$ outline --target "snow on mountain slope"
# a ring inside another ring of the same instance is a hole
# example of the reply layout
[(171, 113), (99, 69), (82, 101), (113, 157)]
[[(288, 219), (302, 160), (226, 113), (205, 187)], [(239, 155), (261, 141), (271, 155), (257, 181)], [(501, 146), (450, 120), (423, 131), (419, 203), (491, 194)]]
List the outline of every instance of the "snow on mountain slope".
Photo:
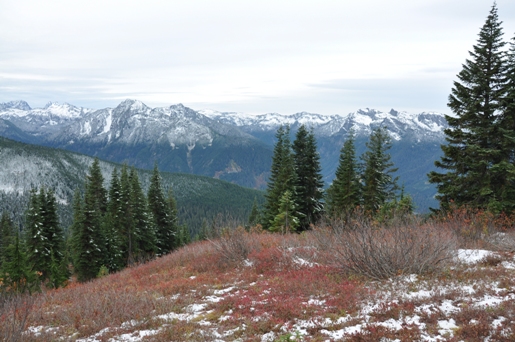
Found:
[(281, 125), (289, 125), (294, 129), (303, 124), (312, 128), (317, 136), (328, 137), (354, 130), (357, 135), (369, 135), (372, 129), (381, 126), (386, 126), (395, 140), (399, 140), (403, 137), (413, 133), (420, 139), (443, 138), (443, 131), (447, 126), (444, 114), (433, 112), (414, 114), (392, 110), (388, 112), (383, 112), (368, 108), (344, 115), (339, 114), (331, 115), (324, 115), (304, 112), (288, 115), (283, 115), (276, 113), (271, 113), (256, 115), (228, 112), (219, 112), (211, 110), (202, 110), (198, 112), (218, 121), (238, 126), (247, 132), (274, 131)]

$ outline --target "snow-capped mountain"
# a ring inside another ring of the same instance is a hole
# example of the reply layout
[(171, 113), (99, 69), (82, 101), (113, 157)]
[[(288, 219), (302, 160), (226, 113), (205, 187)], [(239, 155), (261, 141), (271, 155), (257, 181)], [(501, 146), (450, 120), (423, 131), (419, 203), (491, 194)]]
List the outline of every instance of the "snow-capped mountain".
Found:
[(427, 184), (426, 174), (434, 168), (434, 162), (441, 154), (440, 144), (445, 143), (443, 129), (448, 127), (444, 114), (429, 112), (415, 114), (393, 110), (385, 112), (367, 108), (347, 114), (324, 115), (304, 112), (287, 115), (272, 113), (257, 115), (206, 110), (197, 111), (179, 104), (166, 107), (151, 108), (136, 100), (125, 100), (115, 107), (96, 110), (51, 102), (43, 108), (31, 108), (24, 100), (0, 104), (0, 135), (20, 141), (67, 149), (117, 162), (125, 162), (141, 168), (151, 168), (156, 161), (162, 171), (194, 173), (224, 179), (241, 185), (264, 189), (270, 168), (273, 145), (278, 126), (289, 125), (294, 135), (300, 124), (312, 128), (317, 139), (324, 178), (327, 184), (331, 182), (338, 163), (340, 149), (351, 129), (356, 133), (356, 151), (359, 156), (365, 149), (365, 144), (372, 130), (379, 126), (386, 126), (395, 142), (391, 151), (393, 160), (399, 168), (399, 174), (408, 191), (426, 208), (435, 192), (434, 186)]
[(195, 173), (223, 179), (251, 187), (261, 187), (270, 165), (271, 149), (256, 138), (235, 126), (221, 123), (180, 104), (158, 108), (150, 108), (140, 101), (134, 100), (125, 100), (116, 107), (94, 110), (76, 107), (68, 104), (50, 103), (43, 108), (32, 109), (17, 102), (0, 105), (0, 135), (24, 142), (36, 143), (52, 147), (62, 148), (118, 162), (127, 162), (138, 167), (149, 168), (157, 161), (160, 168), (165, 171)]
[(394, 140), (400, 140), (404, 137), (417, 137), (424, 140), (433, 139), (440, 140), (447, 125), (444, 114), (433, 112), (425, 112), (418, 114), (413, 114), (405, 112), (399, 112), (393, 109), (388, 112), (383, 112), (367, 108), (347, 114), (324, 115), (304, 112), (288, 115), (283, 115), (276, 113), (270, 113), (258, 115), (252, 115), (230, 112), (219, 112), (211, 110), (199, 110), (200, 113), (220, 122), (234, 125), (249, 133), (275, 131), (282, 125), (288, 125), (294, 130), (302, 125), (312, 128), (317, 137), (328, 137), (340, 134), (347, 134), (351, 129), (358, 135), (369, 135), (374, 128), (381, 126), (386, 126)]

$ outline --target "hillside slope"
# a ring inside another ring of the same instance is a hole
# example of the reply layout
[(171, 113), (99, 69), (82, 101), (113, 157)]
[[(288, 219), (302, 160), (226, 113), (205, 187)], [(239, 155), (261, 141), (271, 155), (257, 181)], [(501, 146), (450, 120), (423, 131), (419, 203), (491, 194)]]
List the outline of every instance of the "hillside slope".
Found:
[[(85, 177), (94, 158), (88, 156), (67, 151), (34, 145), (25, 144), (0, 137), (0, 210), (6, 210), (11, 213), (17, 223), (21, 225), (28, 200), (28, 194), (31, 188), (44, 186), (54, 190), (59, 206), (59, 213), (63, 227), (67, 228), (71, 222), (71, 205), (74, 191), (76, 187), (83, 188)], [(186, 223), (193, 232), (197, 232), (204, 218), (209, 222), (219, 213), (230, 216), (236, 220), (244, 221), (248, 217), (255, 197), (260, 204), (263, 200), (263, 192), (245, 188), (223, 181), (207, 177), (185, 174), (175, 174), (162, 172), (162, 183), (165, 190), (171, 188), (177, 201), (180, 223)], [(116, 163), (101, 161), (100, 165), (105, 181), (104, 185), (108, 189), (112, 173), (114, 168), (121, 169), (121, 165)], [(143, 170), (137, 170), (145, 193), (150, 183), (151, 171)]]

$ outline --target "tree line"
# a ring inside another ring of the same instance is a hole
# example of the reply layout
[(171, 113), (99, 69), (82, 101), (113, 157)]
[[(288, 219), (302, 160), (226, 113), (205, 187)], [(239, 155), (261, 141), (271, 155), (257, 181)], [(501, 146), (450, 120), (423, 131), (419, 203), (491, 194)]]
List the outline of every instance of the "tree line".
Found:
[(170, 252), (176, 248), (189, 242), (189, 233), (185, 226), (179, 226), (177, 222), (177, 210), (172, 191), (165, 195), (162, 190), (160, 173), (155, 165), (153, 172), (148, 193), (144, 194), (136, 171), (124, 165), (119, 173), (114, 168), (109, 189), (105, 189), (98, 159), (95, 159), (89, 170), (87, 177), (84, 194), (76, 190), (73, 206), (74, 211), (73, 223), (66, 237), (60, 225), (56, 211), (56, 198), (51, 189), (32, 189), (28, 208), (25, 215), (26, 223), (22, 230), (15, 228), (8, 214), (4, 212), (0, 221), (0, 279), (4, 288), (20, 291), (33, 291), (42, 283), (48, 287), (53, 288), (66, 285), (72, 273), (82, 282), (90, 280), (100, 275), (117, 271), (133, 263), (145, 261)]
[(398, 200), (399, 187), (397, 183), (398, 179), (392, 175), (397, 171), (388, 152), (391, 147), (391, 139), (385, 127), (380, 127), (373, 130), (367, 144), (367, 150), (358, 161), (356, 156), (354, 134), (351, 130), (340, 152), (340, 158), (334, 181), (324, 193), (320, 164), (314, 133), (301, 125), (295, 136), (295, 140), (291, 144), (289, 127), (280, 127), (276, 134), (277, 141), (275, 145), (270, 177), (266, 194), (266, 200), (260, 220), (256, 219), (258, 215), (255, 207), (249, 220), (251, 224), (258, 222), (267, 230), (284, 232), (295, 231), (300, 232), (308, 229), (324, 215), (335, 218), (342, 218), (360, 207), (372, 215), (385, 214), (400, 209), (409, 214), (414, 210), (411, 197), (401, 192)]

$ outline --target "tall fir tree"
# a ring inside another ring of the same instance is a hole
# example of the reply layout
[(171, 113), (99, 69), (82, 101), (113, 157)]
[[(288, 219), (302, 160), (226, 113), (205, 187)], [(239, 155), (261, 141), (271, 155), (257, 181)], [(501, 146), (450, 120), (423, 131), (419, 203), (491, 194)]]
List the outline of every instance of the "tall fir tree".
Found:
[(166, 200), (168, 211), (171, 217), (170, 219), (173, 225), (173, 231), (175, 231), (174, 248), (186, 245), (190, 242), (190, 236), (189, 231), (186, 225), (179, 226), (178, 213), (176, 200), (174, 196), (173, 189), (170, 187), (168, 190)]
[(16, 231), (13, 224), (12, 220), (7, 211), (3, 211), (0, 220), (0, 267), (5, 254), (5, 251), (9, 245), (13, 243), (15, 237)]
[[(464, 205), (482, 208), (494, 207), (498, 210), (513, 208), (513, 191), (506, 192), (506, 185), (513, 181), (513, 168), (507, 163), (504, 137), (513, 136), (511, 132), (502, 133), (503, 124), (510, 132), (513, 125), (513, 119), (508, 117), (503, 118), (499, 116), (503, 110), (503, 101), (506, 91), (505, 54), (503, 50), (505, 43), (502, 39), (503, 33), (497, 13), (497, 8), (495, 3), (480, 31), (477, 43), (470, 52), (471, 59), (467, 59), (454, 84), (448, 105), (456, 116), (445, 116), (450, 127), (445, 130), (447, 144), (441, 146), (444, 156), (434, 164), (448, 172), (442, 173), (434, 171), (429, 174), (429, 181), (437, 186), (438, 193), (436, 197), (439, 201), (441, 209), (448, 209), (451, 201), (460, 206)], [(511, 180), (506, 182), (507, 174)]]
[(43, 226), (43, 217), (41, 214), (41, 204), (42, 192), (44, 195), (44, 189), (41, 189), (38, 196), (37, 189), (32, 188), (30, 192), (29, 205), (26, 214), (26, 234), (27, 258), (32, 271), (38, 274), (42, 280), (47, 279), (48, 277), (52, 261), (50, 242)]
[(132, 197), (132, 187), (128, 168), (125, 163), (122, 167), (120, 175), (120, 199), (122, 216), (121, 217), (121, 225), (122, 229), (121, 233), (122, 245), (122, 249), (124, 264), (127, 265), (134, 263), (137, 258), (139, 235), (139, 233), (135, 224), (133, 212)]
[(137, 172), (132, 167), (129, 177), (131, 185), (131, 203), (134, 225), (137, 232), (136, 258), (135, 261), (141, 261), (153, 258), (157, 252), (157, 244), (155, 228), (151, 219), (150, 220), (147, 204), (147, 200), (141, 186)]
[(45, 192), (41, 191), (40, 197), (41, 213), (44, 230), (50, 245), (50, 259), (51, 261), (46, 284), (48, 287), (55, 288), (65, 285), (69, 277), (67, 261), (65, 257), (65, 247), (64, 232), (59, 222), (57, 211), (57, 203), (54, 192), (51, 189)]
[(168, 253), (173, 250), (176, 244), (175, 240), (177, 231), (176, 223), (176, 219), (171, 211), (171, 209), (168, 205), (162, 189), (161, 178), (158, 168), (157, 163), (155, 163), (153, 173), (151, 179), (147, 197), (148, 201), (149, 210), (152, 216), (154, 226), (156, 231), (157, 243), (157, 248), (158, 254), (163, 255)]
[(96, 278), (100, 268), (104, 265), (106, 252), (106, 243), (103, 231), (102, 223), (107, 205), (106, 189), (103, 186), (103, 177), (100, 171), (98, 160), (96, 158), (90, 169), (86, 179), (84, 201), (81, 207), (81, 214), (76, 216), (81, 222), (74, 222), (73, 242), (73, 251), (75, 272), (79, 281), (84, 282)]
[(294, 194), (295, 190), (294, 186), (296, 177), (295, 175), (294, 162), (290, 138), (290, 128), (281, 126), (278, 130), (276, 134), (277, 141), (274, 147), (270, 176), (265, 196), (266, 201), (264, 206), (264, 210), (262, 218), (262, 225), (264, 229), (269, 229), (279, 211), (279, 207), (280, 199), (287, 190)]
[(323, 209), (323, 184), (321, 172), (320, 159), (317, 149), (316, 139), (313, 132), (308, 131), (305, 125), (301, 125), (298, 130), (292, 146), (294, 163), (295, 176), (294, 191), (294, 200), (297, 206), (299, 222), (298, 230), (303, 231), (309, 229), (310, 225), (315, 223), (320, 219)]
[(498, 211), (513, 212), (515, 209), (515, 37), (510, 43), (510, 48), (507, 55), (505, 70), (506, 79), (504, 96), (501, 103), (502, 107), (502, 111), (499, 117), (498, 123), (501, 140), (501, 151), (502, 149), (501, 161), (496, 165), (492, 165), (492, 171), (498, 175), (500, 179), (496, 189), (497, 196), (495, 200), (491, 200), (489, 205), (491, 209)]
[(121, 200), (121, 186), (117, 170), (115, 167), (112, 173), (109, 191), (109, 196), (106, 213), (102, 223), (102, 229), (105, 237), (106, 247), (106, 256), (104, 264), (110, 272), (115, 272), (121, 269), (125, 266), (123, 256), (122, 236), (123, 232), (122, 221), (123, 214)]
[(355, 152), (355, 138), (354, 133), (352, 130), (348, 136), (340, 151), (339, 164), (337, 168), (333, 182), (327, 191), (327, 211), (330, 216), (336, 218), (344, 218), (349, 214), (357, 207), (361, 204), (361, 194), (360, 171)]
[(374, 214), (381, 206), (390, 201), (395, 199), (398, 188), (397, 182), (398, 178), (391, 175), (397, 171), (391, 159), (391, 155), (387, 152), (391, 147), (391, 139), (385, 127), (378, 127), (371, 133), (369, 141), (366, 143), (367, 151), (361, 156), (364, 169), (362, 177), (364, 183), (362, 193), (364, 210)]

